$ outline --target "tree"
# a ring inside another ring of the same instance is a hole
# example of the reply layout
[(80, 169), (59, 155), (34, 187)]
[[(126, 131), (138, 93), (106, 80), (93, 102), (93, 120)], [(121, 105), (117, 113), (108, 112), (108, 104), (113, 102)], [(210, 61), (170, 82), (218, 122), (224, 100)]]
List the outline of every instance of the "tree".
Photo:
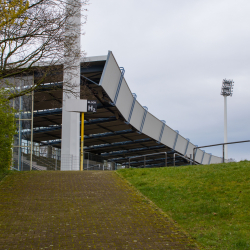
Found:
[[(74, 34), (74, 32), (68, 32), (75, 29), (79, 31), (79, 26), (86, 20), (81, 11), (81, 7), (87, 5), (88, 0), (6, 0), (0, 0), (0, 105), (0, 168), (9, 167), (11, 163), (11, 147), (16, 129), (15, 120), (15, 111), (11, 108), (9, 100), (13, 99), (14, 104), (18, 97), (22, 96), (23, 102), (29, 101), (27, 94), (36, 89), (48, 79), (52, 82), (62, 81), (62, 71), (67, 70), (74, 73), (74, 67), (79, 68), (80, 65), (75, 63), (83, 53), (75, 44), (75, 40), (80, 37), (80, 31)], [(68, 74), (67, 82), (64, 81), (64, 90), (74, 94), (74, 87)], [(81, 15), (82, 19), (82, 23), (75, 23), (75, 17)], [(30, 129), (23, 122), (22, 129)], [(66, 63), (63, 58), (67, 58)], [(20, 111), (24, 109), (20, 108)]]
[[(81, 56), (84, 53), (74, 46), (74, 41), (76, 37), (72, 36), (67, 40), (65, 36), (65, 30), (70, 29), (75, 29), (74, 16), (81, 15), (84, 23), (86, 18), (80, 10), (82, 6), (87, 5), (88, 0), (82, 0), (82, 2), (75, 0), (68, 1), (66, 0), (31, 0), (30, 2), (21, 0), (13, 0), (9, 2), (1, 0), (0, 33), (0, 45), (1, 49), (0, 62), (0, 88), (15, 88), (15, 85), (9, 80), (10, 78), (36, 74), (36, 79), (33, 85), (18, 91), (11, 92), (7, 98), (12, 99), (26, 94), (38, 88), (48, 76), (52, 77), (57, 75), (56, 72), (62, 71), (62, 66), (65, 53), (71, 55), (67, 60), (67, 67), (73, 67), (74, 58)], [(69, 80), (65, 89), (70, 92), (75, 89), (71, 86)]]
[(0, 5), (0, 11), (1, 9), (0, 16), (0, 29), (1, 29), (5, 26), (15, 23), (16, 19), (21, 15), (27, 10), (29, 6), (29, 2), (24, 3), (23, 0), (15, 0), (6, 2), (5, 0), (1, 0)]
[(9, 102), (5, 96), (10, 94), (8, 93), (2, 89), (0, 89), (0, 170), (4, 170), (9, 168), (11, 166), (12, 152), (12, 147), (14, 134), (16, 133), (16, 127), (14, 114), (14, 110), (10, 107)]

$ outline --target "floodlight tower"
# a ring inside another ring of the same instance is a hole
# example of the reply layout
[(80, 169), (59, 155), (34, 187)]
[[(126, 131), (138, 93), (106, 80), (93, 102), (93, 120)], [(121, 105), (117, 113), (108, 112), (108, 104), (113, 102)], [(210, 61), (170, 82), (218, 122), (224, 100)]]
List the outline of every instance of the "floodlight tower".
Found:
[[(227, 143), (227, 96), (232, 96), (233, 92), (234, 81), (232, 80), (223, 79), (222, 83), (221, 94), (222, 95), (224, 96), (224, 143)], [(224, 147), (224, 158), (227, 159), (228, 159), (228, 155), (227, 146), (226, 144)]]

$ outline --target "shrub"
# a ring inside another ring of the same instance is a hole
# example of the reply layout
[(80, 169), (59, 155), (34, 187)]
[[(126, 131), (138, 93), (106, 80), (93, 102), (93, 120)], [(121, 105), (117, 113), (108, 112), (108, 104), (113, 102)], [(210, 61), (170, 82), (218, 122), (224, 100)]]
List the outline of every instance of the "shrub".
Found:
[(4, 89), (0, 89), (0, 170), (7, 169), (11, 166), (12, 152), (12, 147), (14, 135), (16, 132), (15, 118), (14, 109), (10, 106), (10, 102), (9, 101), (6, 97), (6, 92)]

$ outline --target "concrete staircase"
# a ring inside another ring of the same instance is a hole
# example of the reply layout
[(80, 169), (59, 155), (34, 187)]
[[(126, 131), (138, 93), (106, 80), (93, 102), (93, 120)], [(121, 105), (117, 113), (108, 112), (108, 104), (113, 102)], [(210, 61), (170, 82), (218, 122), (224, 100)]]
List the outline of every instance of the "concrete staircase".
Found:
[[(21, 170), (24, 171), (29, 171), (30, 169), (30, 157), (27, 157), (27, 155), (23, 154), (21, 158)], [(32, 170), (37, 170), (41, 171), (43, 170), (47, 170), (47, 168), (38, 164), (34, 160), (33, 158), (32, 163)], [(15, 162), (18, 162), (18, 156), (16, 155), (15, 154), (13, 158)]]
[[(44, 169), (41, 170), (60, 170), (61, 161), (57, 160), (57, 163), (55, 159), (51, 158), (49, 158), (41, 156), (37, 156), (33, 154), (32, 156), (32, 160), (33, 162), (35, 161), (37, 166), (38, 166)], [(26, 154), (25, 156), (30, 160), (30, 154)]]

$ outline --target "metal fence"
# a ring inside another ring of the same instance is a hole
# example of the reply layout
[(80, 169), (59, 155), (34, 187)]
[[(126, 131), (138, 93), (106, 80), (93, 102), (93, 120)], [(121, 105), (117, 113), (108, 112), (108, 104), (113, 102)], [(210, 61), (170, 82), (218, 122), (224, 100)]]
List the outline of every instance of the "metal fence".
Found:
[[(27, 147), (23, 147), (21, 151), (17, 148), (14, 148), (13, 153), (13, 163), (12, 168), (20, 171), (41, 170), (39, 171), (46, 170), (50, 170), (54, 171), (67, 170), (69, 171), (74, 170), (79, 171), (79, 165), (80, 161), (79, 157), (76, 157), (72, 155), (64, 155), (62, 156), (56, 152), (58, 151), (53, 150), (54, 154), (40, 153), (32, 154), (32, 164), (31, 161), (31, 156), (30, 151), (27, 151)], [(84, 159), (83, 170), (115, 170), (116, 164), (112, 162), (108, 162), (103, 160), (97, 156), (96, 159), (93, 155), (89, 158), (90, 154), (86, 154), (86, 159)]]

